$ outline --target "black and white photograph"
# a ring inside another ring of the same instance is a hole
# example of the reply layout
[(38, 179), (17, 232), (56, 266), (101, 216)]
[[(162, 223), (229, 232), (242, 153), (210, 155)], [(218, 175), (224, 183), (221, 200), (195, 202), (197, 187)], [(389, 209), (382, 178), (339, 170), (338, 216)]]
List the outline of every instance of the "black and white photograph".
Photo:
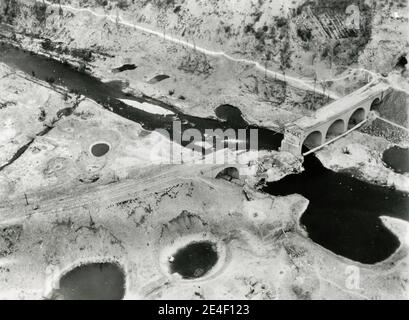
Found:
[(408, 0), (0, 0), (0, 300), (133, 300), (140, 310), (149, 307), (154, 319), (188, 319), (233, 316), (239, 319), (267, 319), (257, 313), (257, 302), (272, 306), (274, 300), (409, 300), (409, 8)]

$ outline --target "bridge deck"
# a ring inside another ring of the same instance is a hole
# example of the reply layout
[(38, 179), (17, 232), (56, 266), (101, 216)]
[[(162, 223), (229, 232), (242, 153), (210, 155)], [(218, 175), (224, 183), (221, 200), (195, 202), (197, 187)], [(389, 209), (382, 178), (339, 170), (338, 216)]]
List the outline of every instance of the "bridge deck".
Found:
[(334, 102), (320, 109), (315, 113), (314, 117), (304, 117), (296, 121), (294, 124), (296, 126), (303, 130), (307, 130), (311, 128), (319, 126), (321, 123), (325, 123), (332, 119), (335, 119), (352, 110), (364, 102), (374, 98), (383, 92), (388, 88), (387, 84), (382, 82), (378, 82), (365, 86), (358, 90), (345, 97)]

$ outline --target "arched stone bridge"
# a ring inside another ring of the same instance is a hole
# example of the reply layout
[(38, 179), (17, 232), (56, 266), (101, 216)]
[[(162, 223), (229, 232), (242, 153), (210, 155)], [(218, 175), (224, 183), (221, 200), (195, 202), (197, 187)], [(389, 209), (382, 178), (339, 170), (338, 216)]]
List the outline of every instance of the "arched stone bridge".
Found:
[(368, 119), (371, 111), (376, 110), (377, 107), (389, 91), (389, 85), (383, 80), (377, 80), (342, 98), (318, 110), (313, 117), (306, 116), (289, 125), (286, 126), (283, 140), (281, 146), (281, 150), (290, 152), (296, 155), (301, 155), (303, 145), (312, 150), (328, 142), (354, 128)]
[(224, 178), (229, 177), (233, 179), (242, 180), (245, 175), (246, 171), (245, 171), (248, 166), (246, 165), (240, 164), (236, 163), (238, 164), (222, 164), (216, 165), (218, 164), (210, 165), (204, 165), (202, 169), (200, 170), (202, 175), (205, 177), (212, 178)]

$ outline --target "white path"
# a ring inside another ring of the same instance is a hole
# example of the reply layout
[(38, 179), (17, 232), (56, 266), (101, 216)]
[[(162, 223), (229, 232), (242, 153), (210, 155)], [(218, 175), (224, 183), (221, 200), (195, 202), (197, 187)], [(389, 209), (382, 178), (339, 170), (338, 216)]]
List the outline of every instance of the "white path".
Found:
[(407, 132), (409, 132), (409, 129), (405, 127), (395, 123), (391, 121), (386, 119), (379, 116), (377, 116), (377, 118), (387, 123), (397, 127)]
[[(261, 71), (268, 75), (272, 76), (276, 79), (283, 81), (294, 87), (306, 90), (310, 90), (328, 96), (333, 99), (338, 100), (340, 96), (332, 92), (327, 91), (318, 87), (320, 86), (311, 84), (311, 80), (304, 80), (267, 69), (261, 64), (259, 62), (242, 58), (236, 58), (227, 54), (222, 51), (215, 51), (201, 47), (189, 42), (151, 29), (131, 23), (122, 18), (119, 14), (117, 16), (105, 14), (100, 14), (88, 8), (78, 8), (67, 5), (61, 5), (62, 9), (78, 12), (85, 12), (97, 17), (106, 19), (112, 22), (132, 28), (150, 34), (160, 37), (171, 42), (179, 44), (210, 56), (214, 56), (223, 57), (234, 62), (254, 65), (256, 69)], [(52, 3), (48, 1), (43, 1), (50, 6), (60, 7), (60, 5)]]

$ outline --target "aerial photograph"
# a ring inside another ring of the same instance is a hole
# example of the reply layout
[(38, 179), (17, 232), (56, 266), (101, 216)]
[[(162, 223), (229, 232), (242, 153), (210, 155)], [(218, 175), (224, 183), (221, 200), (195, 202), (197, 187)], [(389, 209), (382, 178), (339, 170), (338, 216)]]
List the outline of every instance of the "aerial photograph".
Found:
[(155, 302), (156, 319), (189, 318), (200, 315), (241, 315), (243, 319), (255, 319), (251, 300), (397, 300), (409, 299), (409, 0), (0, 0), (0, 300), (134, 300)]

